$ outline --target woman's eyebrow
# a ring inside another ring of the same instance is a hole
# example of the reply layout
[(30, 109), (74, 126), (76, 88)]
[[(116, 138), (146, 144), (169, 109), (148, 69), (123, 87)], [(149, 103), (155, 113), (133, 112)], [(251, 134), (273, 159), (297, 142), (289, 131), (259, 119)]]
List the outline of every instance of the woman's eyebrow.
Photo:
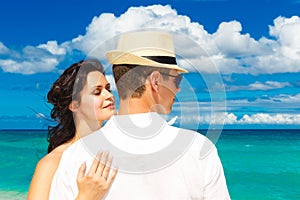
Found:
[(93, 89), (99, 89), (100, 87), (100, 89), (104, 87), (101, 85), (96, 85), (91, 88)]

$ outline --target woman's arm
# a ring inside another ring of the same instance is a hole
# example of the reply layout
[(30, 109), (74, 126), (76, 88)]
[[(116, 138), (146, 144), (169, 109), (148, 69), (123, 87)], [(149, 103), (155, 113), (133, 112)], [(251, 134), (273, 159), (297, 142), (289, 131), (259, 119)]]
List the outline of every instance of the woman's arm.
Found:
[(55, 156), (50, 155), (50, 157), (48, 153), (48, 155), (41, 159), (36, 166), (36, 167), (30, 186), (27, 199), (30, 200), (48, 200), (49, 196), (50, 188), (52, 179), (57, 167), (59, 162), (59, 158), (55, 160)]
[[(117, 169), (112, 170), (112, 174), (109, 174), (111, 168), (112, 158), (108, 158), (109, 156), (107, 152), (105, 153), (99, 152), (97, 156), (94, 160), (88, 173), (85, 175), (86, 166), (84, 162), (78, 172), (77, 181), (78, 189), (78, 193), (77, 200), (87, 199), (91, 200), (95, 199), (99, 200), (106, 194), (110, 187), (117, 173)], [(54, 175), (60, 160), (61, 155), (57, 154), (49, 154), (38, 162), (31, 182), (28, 194), (27, 200), (48, 200), (49, 196), (52, 179)]]

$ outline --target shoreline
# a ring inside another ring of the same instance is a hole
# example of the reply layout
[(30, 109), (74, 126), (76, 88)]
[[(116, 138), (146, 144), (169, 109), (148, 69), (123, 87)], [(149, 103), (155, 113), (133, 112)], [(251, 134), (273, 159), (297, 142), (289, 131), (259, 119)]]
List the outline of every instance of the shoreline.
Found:
[(1, 190), (0, 188), (0, 200), (22, 200), (27, 199), (27, 197), (28, 191), (21, 192), (16, 190)]

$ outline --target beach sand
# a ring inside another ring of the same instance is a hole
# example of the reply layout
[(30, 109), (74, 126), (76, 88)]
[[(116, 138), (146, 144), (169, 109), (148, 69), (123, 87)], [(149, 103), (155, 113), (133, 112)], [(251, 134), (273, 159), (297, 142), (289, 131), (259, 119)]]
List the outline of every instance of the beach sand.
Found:
[(25, 200), (27, 197), (27, 193), (23, 193), (14, 191), (0, 191), (0, 200)]

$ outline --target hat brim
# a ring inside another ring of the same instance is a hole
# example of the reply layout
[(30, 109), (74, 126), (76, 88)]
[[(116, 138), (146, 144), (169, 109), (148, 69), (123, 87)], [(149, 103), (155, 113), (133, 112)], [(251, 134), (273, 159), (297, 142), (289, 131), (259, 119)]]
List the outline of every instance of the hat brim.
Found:
[(155, 67), (162, 68), (174, 69), (182, 73), (187, 73), (188, 71), (182, 68), (175, 64), (165, 64), (157, 62), (154, 61), (137, 55), (126, 52), (114, 50), (113, 51), (107, 52), (106, 55), (107, 58), (111, 64), (125, 64), (142, 65)]

